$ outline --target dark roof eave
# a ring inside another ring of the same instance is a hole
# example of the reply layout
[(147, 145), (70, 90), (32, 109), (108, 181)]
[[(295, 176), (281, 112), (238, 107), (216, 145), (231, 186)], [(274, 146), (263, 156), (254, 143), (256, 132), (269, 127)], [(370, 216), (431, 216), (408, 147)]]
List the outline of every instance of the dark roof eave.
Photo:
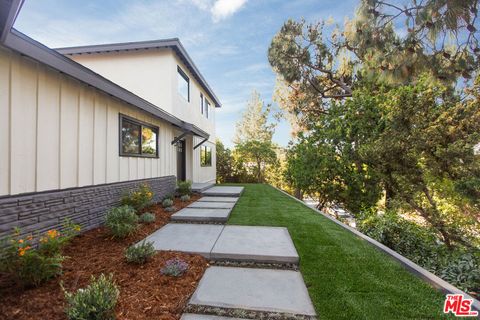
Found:
[(214, 101), (215, 106), (220, 109), (221, 103), (200, 72), (178, 38), (172, 38), (170, 39), (166, 39), (149, 41), (133, 42), (119, 43), (83, 46), (59, 48), (55, 49), (58, 52), (65, 55), (90, 54), (94, 53), (113, 52), (146, 49), (172, 48), (180, 58), (184, 62), (201, 85)]
[[(184, 131), (190, 131), (192, 125), (177, 118), (136, 95), (105, 78), (97, 74), (91, 70), (34, 40), (12, 28), (7, 34), (3, 42), (3, 45), (26, 56), (38, 61), (104, 92), (125, 102), (131, 105), (139, 108), (156, 117), (168, 122)], [(202, 137), (208, 138), (209, 134), (198, 128), (193, 133)]]
[(0, 0), (0, 43), (3, 43), (7, 35), (12, 27), (21, 8), (23, 6), (24, 0)]

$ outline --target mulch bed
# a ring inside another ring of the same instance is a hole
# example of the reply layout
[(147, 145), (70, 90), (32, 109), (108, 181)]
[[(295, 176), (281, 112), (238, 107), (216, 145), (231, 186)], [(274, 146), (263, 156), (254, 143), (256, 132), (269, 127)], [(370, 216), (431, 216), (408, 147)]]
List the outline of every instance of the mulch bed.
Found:
[[(160, 205), (154, 205), (145, 210), (156, 214), (156, 223), (142, 224), (135, 235), (119, 241), (111, 239), (106, 229), (102, 227), (91, 230), (73, 239), (71, 243), (65, 248), (64, 255), (68, 257), (63, 264), (63, 274), (59, 277), (48, 282), (37, 288), (23, 289), (11, 279), (5, 275), (0, 275), (0, 319), (35, 319), (66, 320), (64, 295), (60, 287), (61, 281), (67, 291), (73, 291), (88, 285), (91, 275), (97, 276), (102, 273), (113, 273), (115, 281), (120, 290), (120, 295), (116, 310), (117, 319), (156, 319), (160, 320), (179, 319), (187, 303), (208, 265), (207, 261), (203, 257), (175, 252), (158, 252), (150, 261), (143, 265), (132, 265), (125, 262), (124, 251), (126, 247), (141, 240), (154, 231), (168, 223), (170, 216), (175, 212), (166, 212)], [(185, 260), (189, 265), (188, 271), (182, 276), (177, 278), (161, 275), (160, 270), (166, 261), (176, 257)], [(181, 202), (175, 198), (175, 206), (180, 209), (197, 200), (199, 196), (193, 196), (189, 202)]]

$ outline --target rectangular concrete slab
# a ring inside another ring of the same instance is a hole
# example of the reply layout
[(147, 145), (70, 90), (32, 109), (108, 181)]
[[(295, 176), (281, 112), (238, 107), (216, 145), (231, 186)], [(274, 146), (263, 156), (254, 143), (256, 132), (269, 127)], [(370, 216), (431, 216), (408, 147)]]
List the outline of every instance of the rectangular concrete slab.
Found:
[(235, 203), (229, 202), (202, 202), (196, 201), (188, 206), (188, 208), (208, 208), (227, 209), (232, 209), (235, 205)]
[(190, 301), (189, 304), (194, 305), (200, 305), (227, 308), (235, 308), (249, 310), (272, 312), (289, 313), (302, 315), (315, 316), (315, 312), (302, 277), (299, 272), (288, 270), (258, 269), (252, 268), (220, 267), (210, 267), (206, 271)]
[(299, 257), (295, 247), (287, 229), (280, 227), (233, 226), (226, 226), (217, 241), (211, 253), (211, 259), (218, 260), (251, 261), (267, 263), (298, 263)]
[(180, 320), (246, 320), (248, 319), (238, 318), (224, 317), (208, 315), (192, 314), (183, 314)]
[(172, 221), (181, 221), (204, 222), (225, 222), (227, 221), (232, 210), (230, 209), (201, 208), (192, 208), (188, 207), (179, 211), (170, 217)]
[(225, 227), (221, 225), (199, 224), (189, 224), (171, 223), (158, 230), (146, 238), (147, 241), (153, 241), (156, 250), (169, 250), (200, 254), (209, 259), (211, 250), (223, 229)]
[(243, 193), (244, 187), (228, 186), (214, 186), (214, 187), (207, 189), (201, 193), (205, 196), (223, 196), (234, 197), (238, 197)]
[(192, 191), (195, 192), (201, 192), (214, 186), (216, 184), (212, 182), (207, 182), (205, 183), (193, 183), (191, 187)]
[(235, 203), (237, 202), (239, 198), (237, 197), (219, 197), (211, 196), (207, 196), (199, 199), (198, 202), (230, 202)]

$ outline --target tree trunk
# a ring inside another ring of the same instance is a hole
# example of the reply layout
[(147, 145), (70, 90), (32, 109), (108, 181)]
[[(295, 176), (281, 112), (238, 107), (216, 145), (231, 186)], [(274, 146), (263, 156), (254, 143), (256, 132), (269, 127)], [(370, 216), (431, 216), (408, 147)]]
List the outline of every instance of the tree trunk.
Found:
[(392, 201), (396, 194), (392, 187), (387, 183), (385, 185), (385, 207), (387, 210), (392, 209), (393, 206)]
[(257, 169), (258, 167), (257, 176), (257, 181), (258, 183), (262, 183), (263, 181), (261, 180), (263, 180), (261, 172), (261, 161), (257, 160)]
[(294, 193), (295, 198), (300, 199), (298, 200), (303, 200), (303, 193), (300, 188), (296, 187)]

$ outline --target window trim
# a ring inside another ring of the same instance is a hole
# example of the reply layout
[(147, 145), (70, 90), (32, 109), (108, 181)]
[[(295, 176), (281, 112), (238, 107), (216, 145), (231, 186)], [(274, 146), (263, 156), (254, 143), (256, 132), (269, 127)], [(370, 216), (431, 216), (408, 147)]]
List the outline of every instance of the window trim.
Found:
[[(213, 157), (212, 148), (213, 147), (209, 146), (202, 145), (200, 148), (200, 166), (203, 167), (212, 167), (212, 159)], [(207, 148), (210, 149), (210, 163), (208, 164), (203, 164), (202, 157), (202, 150), (205, 149), (205, 157), (207, 154)]]
[[(177, 65), (177, 74), (179, 74), (187, 83), (187, 102), (190, 102), (190, 83), (189, 78), (186, 73), (182, 70), (180, 66)], [(178, 89), (178, 82), (177, 85), (177, 91), (181, 97), (185, 99)]]
[[(159, 128), (153, 125), (136, 119), (121, 113), (119, 113), (119, 157), (129, 157), (152, 158), (159, 158)], [(123, 121), (124, 119), (130, 122), (140, 126), (140, 154), (125, 153), (123, 152), (122, 133)], [(142, 136), (141, 132), (144, 127), (151, 129), (152, 131), (156, 133), (157, 140), (156, 151), (156, 155), (146, 154), (142, 154)]]
[(204, 97), (203, 93), (200, 93), (201, 107), (201, 113), (203, 116), (204, 112)]

